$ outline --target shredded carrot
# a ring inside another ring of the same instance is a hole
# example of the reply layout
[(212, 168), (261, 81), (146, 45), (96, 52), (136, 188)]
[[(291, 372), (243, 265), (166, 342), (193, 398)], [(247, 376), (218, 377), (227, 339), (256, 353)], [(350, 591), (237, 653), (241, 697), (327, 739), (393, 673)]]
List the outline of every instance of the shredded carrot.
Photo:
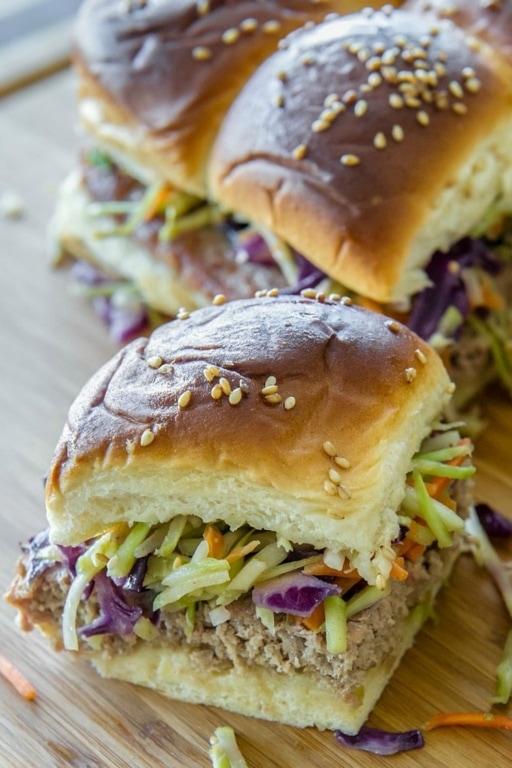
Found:
[[(396, 548), (396, 552), (397, 556), (410, 560), (414, 560), (421, 556), (425, 550), (425, 545), (419, 543), (412, 538), (410, 538), (406, 535), (404, 539), (400, 542)], [(417, 524), (412, 521), (410, 529), (413, 532), (413, 526)]]
[(7, 658), (0, 654), (0, 673), (16, 690), (22, 697), (28, 701), (33, 700), (37, 695), (36, 691), (27, 679), (23, 675)]
[(404, 558), (400, 556), (395, 558), (394, 562), (392, 564), (390, 572), (390, 577), (397, 581), (405, 581), (408, 577), (408, 573), (404, 566)]
[(218, 559), (222, 557), (224, 552), (224, 538), (222, 534), (215, 525), (207, 525), (202, 536), (208, 545), (208, 556), (214, 558)]
[(493, 309), (504, 309), (505, 305), (504, 298), (493, 289), (487, 280), (484, 280), (481, 284), (481, 289), (483, 302), (484, 306)]
[(438, 727), (451, 726), (469, 726), (489, 728), (508, 730), (512, 730), (512, 718), (502, 715), (494, 715), (489, 713), (467, 712), (457, 712), (455, 713), (439, 713), (432, 716), (423, 726), (424, 730), (432, 730)]
[(308, 629), (312, 631), (317, 632), (325, 621), (325, 612), (323, 602), (314, 609), (310, 616), (301, 618), (301, 623)]
[(348, 572), (345, 572), (344, 568), (340, 569), (336, 569), (331, 567), (327, 565), (323, 562), (320, 562), (307, 565), (303, 568), (303, 573), (307, 575), (322, 576), (346, 576)]
[(161, 188), (155, 196), (150, 205), (145, 213), (144, 219), (146, 222), (149, 221), (158, 214), (165, 205), (169, 196), (173, 191), (172, 187), (166, 185)]
[(259, 546), (260, 542), (256, 540), (254, 540), (241, 547), (235, 547), (225, 558), (230, 564), (240, 559), (253, 551)]
[(412, 546), (407, 550), (407, 559), (411, 560), (415, 560), (421, 557), (425, 551), (426, 547), (418, 542), (411, 542)]

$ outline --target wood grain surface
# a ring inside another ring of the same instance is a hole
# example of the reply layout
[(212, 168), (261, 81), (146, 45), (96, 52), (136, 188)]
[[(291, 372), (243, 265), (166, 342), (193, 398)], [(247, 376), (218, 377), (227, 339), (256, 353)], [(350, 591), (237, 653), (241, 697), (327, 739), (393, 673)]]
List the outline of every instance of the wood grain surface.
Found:
[[(58, 183), (73, 164), (78, 141), (75, 135), (73, 80), (67, 72), (5, 98), (0, 107), (0, 193), (17, 191), (24, 203), (24, 213), (18, 220), (0, 220), (1, 274), (0, 394), (1, 414), (0, 592), (7, 590), (21, 541), (45, 526), (42, 480), (71, 400), (95, 369), (116, 349), (84, 300), (70, 293), (66, 275), (49, 270), (45, 234)], [(382, 766), (387, 760), (396, 768), (453, 768), (505, 766), (512, 762), (512, 733), (451, 728), (427, 733), (425, 748), (386, 759), (337, 747), (331, 732), (301, 731), (201, 707), (172, 702), (154, 693), (97, 677), (86, 665), (66, 654), (53, 654), (36, 632), (25, 637), (15, 625), (15, 611), (0, 601), (0, 650), (29, 678), (39, 693), (35, 701), (27, 703), (0, 677), (0, 767), (5, 768), (122, 768), (207, 768), (209, 736), (219, 724), (233, 725), (250, 768), (352, 768)], [(371, 718), (371, 725), (399, 731), (419, 727), (433, 713), (443, 710), (489, 710), (488, 698), (494, 693), (494, 673), (510, 623), (494, 584), (469, 556), (463, 556), (437, 606), (437, 621), (427, 624), (382, 697)], [(512, 407), (496, 392), (486, 404), (490, 425), (477, 446), (477, 498), (488, 500), (512, 517)], [(512, 557), (512, 546), (502, 555)]]

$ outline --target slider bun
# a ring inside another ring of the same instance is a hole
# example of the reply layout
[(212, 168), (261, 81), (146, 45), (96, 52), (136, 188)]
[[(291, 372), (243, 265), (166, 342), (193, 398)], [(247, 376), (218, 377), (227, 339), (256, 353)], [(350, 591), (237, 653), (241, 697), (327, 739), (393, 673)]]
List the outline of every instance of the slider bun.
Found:
[(404, 4), (404, 8), (422, 13), (432, 13), (442, 19), (449, 19), (473, 35), (481, 38), (503, 53), (512, 65), (512, 4), (507, 0), (409, 0)]
[[(211, 144), (226, 110), (241, 86), (259, 64), (276, 49), (280, 38), (311, 19), (320, 20), (327, 12), (338, 10), (347, 4), (340, 0), (298, 0), (287, 2), (272, 0), (242, 2), (181, 0), (131, 0), (87, 0), (79, 12), (75, 37), (75, 63), (79, 78), (79, 106), (81, 121), (86, 131), (116, 156), (116, 152), (127, 154), (132, 167), (138, 167), (143, 181), (147, 177), (161, 177), (181, 188), (200, 195), (205, 194), (204, 169)], [(348, 2), (348, 11), (361, 4)]]
[(211, 169), (212, 195), (225, 207), (268, 227), (347, 287), (381, 302), (405, 300), (428, 283), (423, 268), (436, 249), (444, 249), (470, 231), (492, 206), (512, 209), (512, 144), (511, 79), (504, 64), (485, 44), (468, 37), (452, 23), (398, 10), (354, 15), (336, 19), (290, 34), (282, 49), (269, 58), (250, 79), (229, 110), (214, 148)]
[[(369, 582), (389, 573), (389, 545), (398, 533), (397, 509), (403, 496), (410, 459), (442, 410), (451, 387), (438, 355), (407, 328), (369, 311), (337, 301), (268, 296), (204, 308), (158, 328), (148, 339), (138, 339), (121, 351), (89, 381), (71, 408), (53, 460), (46, 487), (48, 517), (54, 542), (75, 545), (122, 521), (160, 523), (180, 514), (196, 514), (206, 521), (225, 520), (233, 529), (247, 523), (255, 528), (274, 530), (291, 541), (344, 552)], [(351, 462), (348, 468), (339, 467), (323, 447), (329, 441), (337, 455)], [(280, 403), (263, 391), (270, 376), (275, 376)], [(228, 401), (227, 382), (240, 402)]]

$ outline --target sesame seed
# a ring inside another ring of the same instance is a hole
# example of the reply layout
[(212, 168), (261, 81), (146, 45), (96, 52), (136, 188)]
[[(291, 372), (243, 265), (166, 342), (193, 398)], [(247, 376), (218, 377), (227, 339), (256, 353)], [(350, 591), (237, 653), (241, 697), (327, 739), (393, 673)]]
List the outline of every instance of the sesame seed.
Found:
[(235, 28), (229, 28), (223, 33), (221, 38), (223, 43), (228, 45), (237, 42), (240, 37), (240, 31)]
[(447, 394), (453, 394), (455, 391), (456, 387), (455, 383), (451, 382), (450, 383), (446, 389)]
[(225, 295), (223, 294), (216, 294), (212, 300), (212, 304), (217, 306), (220, 305), (224, 304), (227, 300)]
[(174, 370), (172, 364), (167, 363), (162, 365), (158, 368), (158, 372), (162, 374), (165, 374), (170, 373)]
[(279, 80), (284, 83), (285, 82), (287, 81), (287, 76), (285, 72), (283, 71), (279, 71), (276, 76), (278, 80)]
[(275, 105), (278, 107), (283, 107), (285, 103), (285, 99), (283, 94), (277, 94), (275, 98)]
[(416, 378), (417, 374), (417, 369), (413, 367), (409, 367), (405, 369), (405, 374), (406, 380), (408, 383), (412, 383)]
[(321, 291), (318, 291), (315, 296), (315, 299), (319, 302), (324, 302), (326, 298), (326, 296), (325, 292)]
[(356, 166), (360, 164), (360, 159), (357, 155), (351, 154), (345, 154), (341, 156), (340, 161), (344, 166)]
[(385, 322), (385, 326), (391, 331), (396, 334), (399, 334), (401, 330), (401, 327), (399, 323), (393, 320), (389, 320)]
[(284, 406), (285, 410), (290, 410), (295, 407), (296, 401), (295, 397), (291, 396), (290, 396), (286, 398), (284, 402)]
[(344, 469), (347, 469), (351, 467), (351, 464), (349, 460), (343, 457), (339, 456), (335, 456), (334, 458), (334, 462), (340, 467)]
[(250, 387), (249, 383), (245, 380), (244, 379), (240, 379), (239, 384), (239, 386), (242, 391), (242, 393), (248, 394), (250, 391)]
[(424, 48), (429, 48), (432, 42), (432, 38), (429, 36), (422, 36), (420, 39), (420, 43), (423, 47)]
[(232, 405), (236, 405), (241, 402), (243, 393), (242, 394), (242, 389), (238, 387), (231, 391), (228, 397), (229, 403)]
[(342, 98), (342, 100), (345, 104), (350, 105), (355, 104), (358, 99), (358, 92), (353, 89), (348, 89), (350, 90), (346, 91)]
[(340, 97), (335, 93), (330, 93), (324, 100), (324, 107), (328, 108), (330, 107), (336, 102), (340, 101)]
[(330, 122), (328, 122), (324, 120), (317, 120), (311, 125), (313, 132), (321, 132), (327, 130), (330, 126)]
[(430, 120), (429, 116), (427, 112), (423, 110), (421, 110), (417, 112), (416, 117), (417, 122), (422, 126), (428, 126), (430, 122)]
[(445, 51), (441, 51), (438, 55), (438, 60), (442, 62), (446, 62), (448, 58), (448, 56), (446, 52)]
[(316, 290), (311, 288), (312, 289), (305, 289), (301, 290), (300, 295), (305, 298), (312, 298), (312, 299), (316, 298)]
[(177, 316), (176, 314), (177, 319), (183, 320), (189, 318), (189, 311), (182, 307), (178, 311)]
[(394, 10), (394, 6), (393, 5), (389, 3), (382, 6), (381, 11), (384, 15), (390, 16), (392, 15)]
[(277, 393), (278, 392), (278, 388), (277, 384), (270, 384), (272, 385), (267, 385), (261, 390), (261, 394), (265, 396)]
[(342, 482), (342, 477), (338, 471), (333, 468), (330, 468), (328, 474), (330, 480), (337, 485)]
[(322, 111), (322, 112), (320, 116), (320, 119), (329, 122), (333, 122), (337, 116), (337, 112), (331, 108), (327, 108)]
[(218, 377), (220, 375), (220, 371), (217, 367), (212, 365), (208, 365), (204, 370), (204, 375), (205, 377), (208, 382), (212, 382), (214, 378)]
[(200, 15), (204, 15), (210, 12), (210, 0), (196, 0), (196, 9), (198, 14)]
[(275, 376), (268, 376), (265, 383), (265, 387), (275, 385), (277, 382), (277, 380)]
[(392, 127), (391, 132), (391, 134), (393, 139), (398, 142), (403, 141), (405, 133), (401, 125), (396, 124)]
[(266, 403), (267, 402), (273, 404), (278, 404), (282, 401), (282, 397), (280, 394), (276, 393), (274, 394), (270, 394), (265, 396)]
[(292, 154), (295, 159), (299, 159), (299, 160), (304, 158), (307, 152), (307, 146), (304, 144), (300, 144), (293, 150)]
[(332, 442), (328, 441), (325, 441), (322, 446), (324, 451), (327, 455), (331, 457), (335, 457), (336, 455), (336, 450)]
[(210, 59), (213, 55), (211, 49), (203, 46), (197, 46), (192, 49), (192, 56), (195, 60), (200, 61), (205, 61)]
[(221, 377), (218, 383), (222, 390), (222, 391), (225, 395), (229, 395), (231, 392), (231, 386), (229, 382), (225, 377)]
[(404, 98), (404, 102), (407, 107), (412, 109), (416, 109), (420, 107), (421, 103), (420, 99), (419, 99), (414, 96), (410, 96), (412, 95), (405, 94)]
[(451, 81), (448, 87), (450, 92), (454, 97), (459, 99), (463, 97), (464, 93), (462, 88), (460, 84), (456, 81)]
[(351, 54), (356, 55), (358, 54), (362, 47), (362, 43), (358, 42), (353, 42), (348, 44), (348, 50)]
[(479, 92), (481, 88), (481, 82), (477, 78), (473, 77), (466, 80), (465, 85), (466, 90), (473, 94)]
[(402, 108), (404, 105), (404, 101), (402, 97), (398, 94), (396, 93), (392, 93), (389, 97), (389, 103), (392, 108), (397, 109)]
[(378, 149), (383, 149), (387, 146), (387, 141), (384, 133), (382, 132), (378, 132), (375, 136), (373, 140), (373, 142), (374, 146)]
[(266, 290), (264, 289), (260, 289), (256, 291), (255, 290), (254, 296), (257, 298), (262, 298), (266, 296)]
[(347, 500), (351, 498), (352, 494), (346, 486), (340, 483), (337, 487), (338, 495), (342, 498)]
[(304, 54), (301, 59), (301, 63), (306, 66), (311, 66), (315, 64), (316, 60), (314, 56), (310, 54)]
[(223, 397), (223, 392), (222, 388), (219, 384), (215, 384), (212, 389), (210, 395), (211, 393), (211, 397), (215, 400), (219, 400)]
[(400, 52), (398, 48), (394, 47), (386, 50), (383, 54), (381, 58), (383, 64), (387, 66), (395, 63), (396, 58)]
[(163, 361), (161, 357), (159, 356), (151, 356), (147, 361), (147, 363), (149, 367), (157, 369), (158, 368), (162, 365)]
[(437, 62), (434, 65), (434, 70), (438, 76), (440, 78), (445, 76), (446, 74), (446, 68), (443, 63)]
[(466, 105), (464, 103), (460, 102), (455, 102), (452, 106), (452, 110), (454, 113), (459, 115), (463, 115), (467, 114), (468, 109)]
[(415, 350), (415, 355), (419, 362), (424, 366), (427, 362), (427, 358), (423, 351), (419, 348)]
[(353, 305), (353, 301), (351, 298), (347, 296), (343, 296), (340, 300), (340, 303), (346, 306), (351, 306)]
[(337, 494), (338, 493), (338, 489), (336, 485), (329, 480), (327, 480), (329, 479), (325, 480), (323, 485), (324, 489), (328, 494), (333, 496)]
[(366, 69), (371, 72), (375, 72), (381, 68), (382, 64), (380, 57), (374, 56), (367, 60), (365, 64)]
[(181, 394), (178, 399), (178, 407), (181, 409), (186, 408), (189, 404), (191, 400), (192, 396), (192, 392), (189, 390), (187, 390)]
[(279, 296), (279, 289), (276, 287), (275, 287), (268, 290), (267, 291), (266, 295), (269, 297), (275, 297)]
[(150, 429), (146, 429), (142, 434), (140, 440), (140, 445), (144, 447), (149, 445), (150, 444), (154, 441), (155, 437), (153, 433)]
[(476, 75), (475, 70), (471, 67), (467, 66), (462, 69), (462, 74), (463, 78), (468, 79), (474, 78)]
[(263, 24), (262, 28), (265, 33), (270, 34), (276, 34), (281, 28), (281, 23), (277, 20), (269, 20)]
[(354, 113), (356, 117), (360, 117), (365, 115), (368, 109), (368, 105), (367, 101), (363, 100), (360, 100), (355, 103), (354, 108)]
[(377, 72), (371, 72), (368, 77), (368, 84), (373, 88), (375, 88), (382, 84), (382, 76)]
[(328, 300), (332, 302), (339, 302), (341, 299), (341, 295), (338, 293), (332, 293), (328, 295)]
[(257, 29), (258, 25), (258, 21), (254, 18), (246, 18), (239, 24), (241, 32), (248, 33), (253, 32)]

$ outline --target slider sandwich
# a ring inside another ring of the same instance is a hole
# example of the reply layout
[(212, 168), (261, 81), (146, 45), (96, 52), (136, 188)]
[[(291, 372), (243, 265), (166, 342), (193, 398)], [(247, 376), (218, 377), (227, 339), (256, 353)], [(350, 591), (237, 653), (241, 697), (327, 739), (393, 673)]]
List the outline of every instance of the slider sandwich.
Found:
[(509, 64), (483, 41), (467, 35), (451, 21), (390, 8), (337, 18), (292, 33), (247, 82), (223, 121), (213, 152), (210, 172), (211, 196), (221, 208), (271, 231), (292, 256), (297, 251), (320, 271), (320, 278), (327, 276), (342, 285), (355, 300), (402, 320), (442, 352), (450, 374), (457, 385), (457, 403), (464, 406), (489, 380), (498, 378), (512, 391), (512, 79)]
[(89, 381), (71, 408), (46, 481), (47, 528), (26, 545), (8, 596), (25, 630), (38, 626), (54, 645), (89, 660), (102, 675), (157, 689), (171, 697), (299, 726), (358, 732), (423, 621), (461, 549), (463, 522), (470, 502), (471, 444), (442, 415), (454, 389), (437, 354), (404, 325), (356, 306), (348, 298), (318, 295), (317, 299), (271, 295), (202, 308), (128, 344)]
[(182, 306), (190, 308), (207, 304), (220, 292), (229, 298), (252, 296), (256, 290), (285, 285), (286, 279), (262, 238), (225, 215), (207, 201), (206, 172), (211, 145), (230, 103), (257, 66), (277, 49), (280, 39), (294, 29), (335, 10), (351, 11), (362, 5), (355, 0), (179, 0), (86, 0), (78, 15), (75, 33), (74, 63), (78, 81), (78, 111), (84, 138), (80, 167), (63, 183), (51, 234), (56, 243), (56, 261), (69, 254), (81, 263), (73, 270), (121, 340), (146, 320), (145, 304), (155, 313), (174, 316)]

